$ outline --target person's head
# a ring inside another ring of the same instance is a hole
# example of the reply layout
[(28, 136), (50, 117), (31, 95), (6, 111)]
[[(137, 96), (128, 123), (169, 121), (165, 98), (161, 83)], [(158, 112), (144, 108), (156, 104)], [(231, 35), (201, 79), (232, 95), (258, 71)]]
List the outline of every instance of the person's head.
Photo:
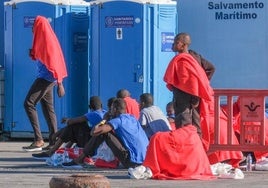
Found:
[(130, 96), (130, 92), (126, 89), (121, 89), (117, 92), (116, 97), (118, 98), (122, 98), (129, 97)]
[(192, 118), (191, 113), (187, 112), (184, 112), (180, 114), (175, 117), (175, 123), (176, 129), (181, 128), (185, 126), (193, 124), (192, 123)]
[(124, 100), (125, 99), (119, 98), (117, 98), (113, 101), (111, 111), (113, 117), (117, 117), (118, 115), (126, 113), (126, 104)]
[(187, 33), (180, 33), (176, 35), (174, 39), (174, 42), (172, 46), (172, 50), (175, 52), (183, 53), (184, 52), (188, 52), (188, 49), (191, 43), (191, 39), (189, 34)]
[(39, 15), (37, 16), (36, 16), (33, 26), (32, 31), (33, 33), (37, 31), (38, 30), (42, 31), (45, 29), (43, 28), (50, 27), (51, 27), (49, 22), (47, 18)]
[(110, 112), (111, 110), (112, 104), (116, 99), (116, 97), (113, 97), (109, 98), (107, 102), (107, 106)]
[(92, 96), (91, 98), (90, 96), (89, 107), (91, 110), (98, 110), (102, 108), (102, 104), (101, 100), (99, 96)]
[(168, 104), (167, 102), (166, 108), (166, 112), (168, 117), (174, 118), (175, 116), (175, 112), (173, 102), (169, 102)]
[(142, 93), (144, 94), (140, 95), (140, 105), (139, 103), (140, 107), (140, 110), (144, 108), (149, 107), (153, 105), (153, 96), (149, 93)]

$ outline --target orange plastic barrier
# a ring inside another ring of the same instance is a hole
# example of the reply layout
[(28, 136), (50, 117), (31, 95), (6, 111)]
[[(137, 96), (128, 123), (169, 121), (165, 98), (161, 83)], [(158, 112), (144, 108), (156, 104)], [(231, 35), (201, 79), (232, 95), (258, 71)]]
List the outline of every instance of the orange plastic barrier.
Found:
[[(214, 144), (210, 144), (210, 151), (221, 150), (228, 150), (251, 151), (268, 151), (268, 146), (265, 146), (265, 110), (265, 99), (268, 94), (268, 90), (248, 89), (214, 89), (215, 107), (215, 121)], [(240, 98), (240, 111), (241, 115), (240, 130), (240, 136), (239, 145), (233, 145), (232, 139), (233, 123), (233, 104), (238, 97)], [(227, 143), (220, 143), (220, 122), (219, 117), (221, 105), (225, 105), (228, 119), (227, 128)]]

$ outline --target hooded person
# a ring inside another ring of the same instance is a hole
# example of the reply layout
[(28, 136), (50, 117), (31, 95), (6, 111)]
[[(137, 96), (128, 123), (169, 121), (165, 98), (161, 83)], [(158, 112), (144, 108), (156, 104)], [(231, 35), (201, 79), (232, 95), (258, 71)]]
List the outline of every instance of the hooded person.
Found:
[(26, 151), (40, 151), (44, 145), (44, 140), (40, 128), (36, 105), (40, 102), (45, 119), (48, 126), (49, 134), (49, 143), (48, 148), (55, 144), (52, 139), (53, 135), (57, 130), (57, 121), (55, 112), (54, 108), (53, 93), (53, 89), (56, 84), (57, 86), (57, 93), (59, 97), (63, 97), (65, 94), (63, 83), (62, 83), (64, 78), (67, 77), (67, 72), (64, 58), (61, 47), (58, 40), (56, 35), (53, 30), (47, 18), (38, 15), (35, 20), (32, 31), (33, 33), (33, 40), (32, 47), (29, 51), (29, 54), (32, 59), (36, 61), (37, 66), (38, 70), (37, 77), (30, 88), (24, 102), (24, 106), (26, 113), (33, 128), (34, 136), (34, 142), (29, 146), (22, 147)]
[(176, 126), (176, 130), (168, 132), (158, 132), (151, 137), (148, 147), (145, 159), (142, 165), (135, 168), (128, 168), (129, 177), (137, 179), (147, 179), (151, 178), (154, 179), (169, 180), (192, 179), (206, 180), (215, 179), (212, 173), (209, 161), (195, 126), (192, 125), (192, 117), (187, 113), (182, 113), (176, 117), (175, 122)]

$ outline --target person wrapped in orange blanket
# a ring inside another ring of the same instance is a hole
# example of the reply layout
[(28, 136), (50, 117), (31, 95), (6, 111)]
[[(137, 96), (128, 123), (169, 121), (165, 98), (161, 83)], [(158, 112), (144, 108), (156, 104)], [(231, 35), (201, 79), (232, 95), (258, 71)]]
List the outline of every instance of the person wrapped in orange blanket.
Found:
[(36, 108), (37, 103), (41, 103), (43, 113), (48, 126), (49, 134), (49, 144), (46, 149), (54, 145), (53, 135), (57, 130), (57, 121), (55, 112), (54, 108), (53, 95), (53, 89), (56, 84), (58, 85), (57, 89), (57, 93), (59, 97), (64, 96), (65, 92), (64, 88), (62, 83), (64, 78), (67, 77), (67, 72), (64, 58), (61, 47), (58, 40), (56, 35), (53, 30), (47, 18), (41, 16), (37, 16), (34, 23), (32, 31), (33, 31), (33, 40), (32, 47), (29, 51), (29, 54), (32, 59), (37, 61), (36, 62), (38, 69), (37, 77), (30, 88), (24, 102), (24, 107), (30, 122), (33, 128), (34, 134), (34, 142), (29, 146), (25, 146), (22, 148), (26, 151), (41, 151), (44, 144), (44, 140), (41, 133), (39, 123), (38, 116)]
[[(214, 100), (211, 101), (202, 103), (202, 107), (200, 111), (201, 123), (202, 137), (203, 143), (206, 149), (209, 150), (209, 145), (214, 143)], [(208, 151), (207, 154), (211, 165), (212, 164), (223, 162), (228, 163), (234, 167), (238, 167), (239, 166), (239, 162), (243, 160), (243, 155), (241, 151), (234, 151), (222, 150), (220, 151)], [(227, 144), (227, 118), (226, 113), (224, 113), (222, 109), (220, 112), (219, 118), (220, 128), (220, 144)], [(232, 130), (232, 144), (239, 144), (237, 137), (235, 136), (235, 132), (236, 131)], [(202, 110), (202, 108), (206, 108), (206, 110)]]
[[(180, 33), (174, 38), (173, 50), (179, 53), (171, 61), (168, 66), (164, 76), (164, 80), (167, 84), (168, 89), (173, 92), (173, 101), (175, 113), (175, 117), (181, 113), (189, 113), (192, 118), (192, 124), (197, 127), (197, 131), (202, 139), (205, 150), (209, 150), (209, 146), (214, 140), (214, 107), (213, 90), (210, 85), (208, 77), (200, 64), (191, 55), (188, 48), (191, 42), (189, 34), (185, 33)], [(233, 159), (235, 160), (230, 163), (237, 164), (242, 158), (241, 152), (225, 151), (220, 151), (218, 152), (209, 153), (209, 157), (211, 164), (228, 160)], [(225, 143), (226, 140), (224, 132), (226, 132), (226, 126), (221, 126), (221, 143)], [(226, 124), (227, 120), (225, 116), (221, 116), (222, 124)]]
[(217, 178), (212, 174), (210, 164), (205, 151), (202, 145), (202, 141), (197, 133), (196, 127), (192, 125), (192, 120), (191, 116), (187, 113), (182, 113), (176, 117), (176, 130), (168, 132), (159, 132), (153, 135), (149, 143), (145, 159), (142, 165), (135, 168), (129, 168), (128, 171), (130, 177), (134, 179), (147, 179), (151, 178), (155, 179), (168, 180), (191, 179), (208, 180)]

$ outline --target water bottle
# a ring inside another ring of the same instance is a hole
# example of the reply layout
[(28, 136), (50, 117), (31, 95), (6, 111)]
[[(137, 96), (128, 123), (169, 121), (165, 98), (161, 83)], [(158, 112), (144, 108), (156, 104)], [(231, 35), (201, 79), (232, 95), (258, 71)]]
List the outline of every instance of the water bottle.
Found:
[(246, 160), (246, 171), (252, 171), (252, 158), (251, 154), (248, 154)]
[(66, 151), (66, 147), (64, 150), (63, 157), (63, 164), (65, 162), (69, 162), (69, 154), (67, 150)]

